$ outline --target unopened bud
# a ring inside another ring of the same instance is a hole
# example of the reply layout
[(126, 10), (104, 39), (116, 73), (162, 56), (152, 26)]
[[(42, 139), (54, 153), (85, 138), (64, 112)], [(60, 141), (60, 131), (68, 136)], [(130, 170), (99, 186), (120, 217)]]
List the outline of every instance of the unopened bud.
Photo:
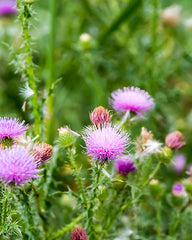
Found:
[(67, 148), (73, 146), (75, 143), (77, 139), (80, 135), (77, 133), (71, 130), (69, 127), (65, 126), (58, 129), (59, 133), (59, 137), (58, 141), (61, 147)]
[(47, 161), (52, 158), (53, 152), (53, 147), (50, 145), (46, 143), (42, 143), (38, 145), (35, 145), (33, 149), (33, 154), (36, 160), (40, 162), (42, 164), (46, 162)]
[(83, 33), (82, 35), (81, 33), (79, 40), (80, 38), (80, 42), (83, 49), (89, 49), (91, 46), (91, 36), (87, 33)]
[(172, 151), (171, 149), (165, 146), (162, 150), (162, 152), (158, 154), (159, 161), (163, 163), (170, 163), (172, 159), (173, 156)]
[(76, 226), (78, 227), (74, 227), (76, 228), (71, 232), (71, 240), (87, 240), (87, 235), (85, 230), (80, 227)]
[(152, 179), (149, 184), (149, 188), (151, 195), (155, 198), (159, 198), (162, 194), (163, 190), (159, 183), (159, 181), (155, 179)]
[(180, 148), (184, 145), (186, 144), (183, 138), (183, 134), (181, 132), (177, 131), (176, 131), (174, 132), (173, 132), (167, 135), (166, 140), (166, 146), (172, 149), (173, 150), (179, 149)]
[(112, 116), (113, 115), (110, 115), (108, 110), (107, 110), (101, 106), (100, 106), (96, 108), (89, 114), (91, 122), (96, 126), (99, 127), (101, 127), (109, 123), (110, 123)]
[(179, 208), (180, 209), (184, 206), (185, 206), (188, 200), (188, 198), (187, 193), (186, 193), (184, 188), (183, 185), (179, 184), (175, 184), (173, 187), (172, 191), (171, 204), (175, 207)]

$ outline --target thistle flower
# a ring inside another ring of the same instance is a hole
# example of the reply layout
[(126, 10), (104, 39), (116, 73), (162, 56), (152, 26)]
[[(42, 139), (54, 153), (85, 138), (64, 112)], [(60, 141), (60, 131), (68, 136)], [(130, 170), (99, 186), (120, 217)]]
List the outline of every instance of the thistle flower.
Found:
[(135, 143), (136, 149), (136, 155), (138, 156), (142, 155), (145, 149), (145, 144), (146, 144), (148, 140), (153, 140), (153, 135), (151, 131), (147, 131), (147, 129), (146, 129), (143, 127), (142, 126), (140, 136), (137, 138)]
[(108, 110), (107, 110), (101, 106), (100, 106), (96, 108), (95, 107), (94, 111), (89, 114), (91, 122), (96, 126), (99, 127), (101, 127), (109, 123), (110, 123), (112, 116), (113, 115), (110, 115)]
[(122, 112), (132, 111), (141, 116), (142, 116), (142, 113), (151, 109), (154, 107), (154, 101), (152, 97), (145, 91), (138, 88), (132, 87), (124, 87), (123, 90), (119, 89), (111, 94), (112, 98), (112, 99), (109, 100), (111, 105), (114, 110), (118, 110)]
[(28, 125), (24, 126), (24, 121), (20, 123), (19, 123), (18, 119), (14, 118), (14, 119), (6, 117), (2, 118), (0, 118), (0, 139), (7, 137), (8, 138), (12, 138), (16, 137), (25, 133), (25, 132), (28, 128)]
[(16, 1), (12, 0), (1, 0), (0, 3), (0, 15), (7, 15), (16, 13), (17, 11), (16, 5)]
[(0, 178), (2, 182), (7, 183), (13, 182), (16, 185), (22, 185), (27, 183), (32, 178), (37, 178), (38, 176), (37, 174), (41, 171), (43, 171), (41, 169), (37, 169), (37, 163), (34, 158), (33, 155), (30, 154), (27, 149), (15, 145), (11, 148), (7, 148), (4, 150), (0, 152)]
[(87, 235), (85, 230), (80, 227), (76, 226), (78, 227), (74, 227), (76, 228), (71, 232), (71, 240), (87, 240)]
[(50, 145), (46, 143), (41, 143), (40, 145), (36, 144), (33, 149), (33, 153), (35, 160), (39, 161), (40, 164), (42, 164), (46, 162), (52, 158), (53, 152), (53, 147)]
[(101, 128), (91, 127), (86, 128), (83, 135), (83, 138), (86, 144), (87, 153), (94, 159), (100, 161), (98, 162), (102, 162), (106, 160), (114, 160), (119, 156), (126, 152), (126, 148), (128, 144), (129, 139), (127, 134), (116, 126), (115, 126), (108, 125)]
[(177, 131), (170, 133), (166, 136), (166, 146), (172, 149), (172, 150), (176, 150), (180, 148), (184, 145), (186, 144), (183, 138), (183, 136), (181, 132)]
[(176, 173), (178, 173), (178, 174), (182, 172), (185, 167), (186, 159), (185, 155), (183, 154), (177, 154), (179, 155), (175, 155), (174, 158), (173, 165)]
[(133, 163), (132, 158), (127, 155), (124, 155), (120, 157), (116, 160), (115, 165), (115, 170), (116, 170), (118, 174), (125, 176), (129, 174), (127, 173), (129, 173), (135, 170), (136, 168), (136, 167)]
[(174, 5), (172, 6), (171, 6), (163, 10), (162, 15), (161, 13), (162, 21), (166, 24), (171, 26), (175, 26), (178, 25), (178, 24), (180, 20), (181, 8), (182, 7), (178, 5)]

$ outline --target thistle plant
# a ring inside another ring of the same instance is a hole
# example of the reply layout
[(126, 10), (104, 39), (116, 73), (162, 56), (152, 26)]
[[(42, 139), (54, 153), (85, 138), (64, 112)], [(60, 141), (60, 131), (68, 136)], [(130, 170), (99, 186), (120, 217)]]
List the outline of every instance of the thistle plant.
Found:
[[(81, 34), (75, 47), (75, 53), (72, 59), (72, 63), (76, 64), (81, 58), (82, 62), (81, 76), (86, 75), (85, 80), (88, 87), (92, 87), (94, 104), (98, 102), (99, 106), (89, 110), (83, 106), (81, 110), (90, 120), (89, 124), (81, 123), (79, 128), (74, 127), (72, 122), (70, 127), (66, 117), (62, 119), (62, 127), (54, 113), (56, 107), (57, 95), (53, 96), (56, 84), (54, 80), (57, 70), (54, 53), (59, 54), (54, 48), (57, 35), (55, 30), (57, 5), (55, 0), (50, 2), (50, 19), (51, 25), (49, 39), (49, 50), (47, 56), (49, 68), (48, 73), (49, 77), (44, 92), (37, 85), (37, 76), (43, 72), (36, 70), (32, 47), (33, 43), (31, 28), (35, 14), (33, 0), (17, 0), (17, 9), (12, 10), (12, 6), (0, 4), (0, 15), (18, 13), (18, 18), (22, 33), (22, 41), (17, 68), (22, 77), (23, 87), (20, 91), (20, 95), (24, 96), (24, 102), (25, 115), (30, 115), (29, 109), (25, 107), (26, 102), (30, 101), (32, 108), (32, 119), (25, 121), (19, 120), (14, 114), (10, 117), (4, 115), (0, 117), (0, 239), (47, 240), (61, 239), (82, 240), (110, 240), (145, 239), (190, 240), (190, 228), (188, 224), (192, 217), (191, 205), (192, 197), (192, 167), (186, 165), (186, 156), (183, 152), (188, 142), (181, 130), (167, 125), (167, 132), (160, 135), (153, 131), (153, 123), (162, 124), (161, 112), (155, 113), (156, 109), (160, 106), (158, 102), (159, 95), (154, 92), (158, 87), (158, 81), (161, 77), (155, 66), (162, 54), (157, 54), (159, 46), (157, 39), (157, 32), (162, 30), (164, 24), (168, 27), (176, 27), (179, 23), (178, 8), (170, 8), (159, 14), (159, 1), (154, 1), (151, 6), (153, 23), (150, 38), (152, 47), (148, 49), (152, 63), (147, 69), (147, 74), (152, 77), (145, 89), (137, 84), (127, 84), (122, 88), (116, 89), (111, 85), (111, 95), (101, 93), (106, 82), (102, 82), (103, 66), (97, 65), (97, 57), (101, 47), (114, 31), (125, 19), (134, 20), (133, 12), (141, 10), (141, 1), (130, 1), (121, 13), (116, 13), (116, 17), (106, 30), (97, 38), (92, 34)], [(83, 0), (82, 5), (92, 13), (92, 18), (98, 18), (97, 13), (93, 7), (96, 2), (90, 3)], [(101, 102), (106, 103), (108, 98), (109, 109), (100, 106)], [(43, 113), (45, 104), (47, 104), (49, 118)], [(66, 102), (72, 96), (72, 91), (67, 93)], [(53, 125), (60, 126), (57, 133)], [(114, 5), (119, 1), (114, 1), (113, 9), (120, 5)], [(163, 25), (158, 28), (158, 24), (161, 19)], [(155, 83), (152, 82), (153, 78), (157, 78)], [(150, 114), (155, 120), (151, 121)], [(101, 18), (100, 22), (106, 23)], [(120, 46), (120, 40), (116, 47)]]

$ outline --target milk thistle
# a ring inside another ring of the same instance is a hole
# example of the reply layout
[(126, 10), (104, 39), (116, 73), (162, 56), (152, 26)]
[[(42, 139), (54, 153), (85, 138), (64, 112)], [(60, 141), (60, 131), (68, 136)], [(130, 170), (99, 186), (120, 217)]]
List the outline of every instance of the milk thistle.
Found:
[(31, 180), (29, 179), (36, 178), (39, 176), (37, 174), (42, 171), (41, 169), (37, 169), (37, 163), (34, 158), (28, 151), (27, 149), (15, 145), (11, 148), (7, 148), (4, 150), (0, 152), (0, 178), (2, 182), (7, 183), (13, 183), (16, 185), (21, 185), (25, 184)]
[(140, 89), (141, 88), (136, 88), (132, 86), (133, 87), (125, 87), (121, 90), (122, 89), (119, 89), (111, 94), (112, 98), (109, 100), (111, 105), (113, 109), (117, 111), (124, 112), (130, 111), (142, 116), (143, 113), (153, 108), (154, 106), (154, 101), (152, 97), (145, 91)]
[(1, 116), (0, 121), (0, 138), (1, 140), (6, 137), (8, 138), (12, 138), (16, 137), (25, 133), (25, 132), (28, 128), (28, 126), (23, 124), (26, 121), (21, 121), (23, 122), (19, 123), (19, 120), (15, 118), (14, 119), (6, 117), (2, 118)]
[(126, 152), (126, 148), (129, 144), (129, 138), (127, 133), (123, 131), (118, 129), (117, 126), (107, 125), (107, 126), (100, 128), (92, 127), (87, 127), (84, 132), (83, 137), (84, 140), (86, 144), (87, 153), (95, 160), (99, 160), (97, 161), (102, 162), (113, 160), (114, 160), (119, 156)]

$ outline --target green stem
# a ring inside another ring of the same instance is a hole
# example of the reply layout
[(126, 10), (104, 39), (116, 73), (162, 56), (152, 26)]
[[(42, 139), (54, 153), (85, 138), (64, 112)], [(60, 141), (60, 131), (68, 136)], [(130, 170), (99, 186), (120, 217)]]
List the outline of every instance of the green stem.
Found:
[(144, 188), (154, 177), (160, 168), (161, 164), (161, 162), (158, 162), (157, 166), (156, 164), (156, 167), (150, 175), (149, 177), (144, 183), (141, 188)]
[(128, 4), (125, 8), (120, 14), (104, 32), (100, 35), (99, 40), (98, 40), (100, 44), (104, 43), (109, 36), (116, 30), (117, 30), (120, 25), (128, 18), (132, 17), (135, 13), (137, 9), (141, 6), (142, 2), (142, 0), (132, 0), (130, 3), (130, 0)]
[(171, 217), (171, 221), (169, 231), (169, 236), (174, 236), (179, 226), (180, 222), (181, 216), (180, 212), (176, 209), (173, 209), (172, 215)]
[(49, 240), (52, 240), (57, 238), (61, 236), (68, 231), (70, 231), (75, 227), (78, 222), (86, 216), (86, 212), (83, 213), (76, 218), (69, 224), (64, 227), (60, 230), (58, 231), (49, 238)]
[(5, 189), (3, 196), (2, 202), (2, 206), (1, 221), (1, 229), (6, 223), (6, 221), (8, 216), (7, 211), (8, 213), (8, 207), (9, 193), (8, 189)]
[(93, 179), (94, 179), (92, 187), (93, 190), (91, 196), (90, 201), (90, 205), (89, 203), (87, 214), (88, 212), (88, 231), (89, 239), (92, 240), (96, 240), (96, 234), (93, 219), (94, 215), (93, 210), (95, 202), (96, 196), (97, 196), (97, 192), (99, 184), (99, 182), (102, 170), (102, 164), (99, 165), (98, 161), (97, 163), (96, 161), (96, 165), (97, 166), (93, 167)]
[(156, 205), (156, 214), (157, 228), (157, 240), (161, 240), (161, 229), (162, 225), (161, 216), (161, 209), (162, 205), (161, 200), (158, 200), (157, 204)]
[[(49, 0), (50, 18), (50, 29), (49, 42), (47, 60), (48, 58), (48, 63), (49, 75), (47, 83), (47, 91), (49, 94), (49, 90), (50, 90), (55, 79), (55, 65), (54, 56), (55, 42), (56, 30), (55, 32), (56, 26), (56, 0)], [(54, 97), (51, 93), (51, 95), (48, 95), (47, 103), (48, 111), (48, 118), (46, 124), (47, 142), (51, 144), (53, 143), (54, 137), (53, 117), (54, 105)]]
[(46, 219), (43, 214), (41, 210), (40, 198), (40, 194), (39, 193), (36, 189), (33, 183), (31, 183), (35, 198), (37, 210), (39, 216), (41, 220), (43, 232), (43, 236), (45, 240), (46, 238), (46, 233), (48, 229), (47, 226), (48, 228), (48, 224)]
[(81, 176), (79, 174), (77, 170), (77, 168), (75, 160), (75, 154), (73, 150), (75, 149), (68, 149), (69, 158), (72, 168), (74, 172), (74, 174), (76, 178), (78, 185), (78, 187), (82, 195), (84, 206), (85, 204), (85, 206), (87, 210), (87, 205), (88, 205), (85, 192), (84, 186), (82, 182)]
[(34, 94), (31, 96), (33, 108), (34, 121), (35, 125), (35, 135), (39, 135), (40, 133), (40, 123), (41, 125), (39, 106), (38, 101), (38, 97), (36, 83), (34, 72), (34, 68), (32, 56), (31, 37), (29, 33), (30, 24), (29, 19), (31, 16), (31, 12), (32, 12), (31, 8), (31, 4), (30, 4), (25, 1), (17, 0), (17, 7), (19, 11), (19, 18), (21, 22), (22, 28), (22, 34), (24, 42), (24, 46), (25, 54), (24, 52), (25, 62), (25, 66), (23, 72), (24, 79), (26, 79), (28, 83), (30, 88), (33, 90)]

